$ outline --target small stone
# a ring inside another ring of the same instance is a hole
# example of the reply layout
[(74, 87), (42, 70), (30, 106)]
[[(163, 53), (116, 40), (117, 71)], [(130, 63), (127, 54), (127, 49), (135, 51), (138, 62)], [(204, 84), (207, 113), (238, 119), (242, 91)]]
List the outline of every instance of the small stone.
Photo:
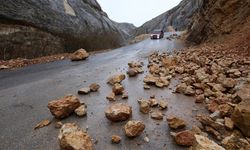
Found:
[(128, 77), (133, 77), (137, 76), (138, 72), (136, 68), (129, 68), (129, 71), (128, 69), (127, 74), (130, 76)]
[(109, 78), (107, 82), (108, 84), (113, 85), (117, 83), (121, 83), (126, 77), (125, 74), (117, 74), (119, 75), (115, 75)]
[(75, 96), (71, 95), (67, 95), (69, 96), (66, 96), (57, 100), (54, 100), (48, 103), (48, 108), (49, 108), (51, 113), (56, 117), (54, 118), (61, 119), (62, 119), (68, 116), (72, 113), (73, 113), (75, 109), (79, 107), (81, 105), (79, 99)]
[(157, 99), (153, 98), (152, 98), (148, 101), (150, 102), (150, 106), (153, 107), (157, 106), (158, 104), (158, 103)]
[(150, 89), (150, 86), (146, 84), (144, 84), (143, 88), (144, 86), (144, 89)]
[(167, 117), (168, 124), (170, 128), (174, 129), (178, 129), (183, 128), (186, 126), (186, 122), (183, 120), (179, 118), (172, 116), (171, 117)]
[(121, 138), (121, 137), (117, 135), (112, 135), (111, 139), (112, 143), (118, 144), (119, 142), (120, 144)]
[(122, 97), (122, 99), (128, 99), (129, 95), (128, 97), (128, 92), (123, 92)]
[(192, 86), (187, 86), (186, 90), (184, 92), (185, 95), (194, 96), (195, 95), (195, 91)]
[(82, 88), (78, 90), (78, 94), (89, 94), (91, 89), (88, 87), (84, 88)]
[(234, 127), (234, 123), (231, 118), (226, 117), (224, 118), (225, 122), (225, 127), (230, 130), (232, 130)]
[(0, 70), (9, 69), (9, 67), (4, 65), (0, 65)]
[(71, 60), (73, 61), (77, 61), (84, 60), (89, 57), (89, 55), (85, 49), (80, 49), (76, 51), (71, 55)]
[(85, 105), (81, 105), (81, 106), (74, 110), (75, 114), (80, 117), (86, 116), (87, 112), (87, 109)]
[(59, 121), (60, 122), (56, 122), (55, 124), (55, 128), (60, 129), (63, 125), (63, 123)]
[(204, 94), (203, 94), (196, 96), (195, 101), (195, 103), (203, 103), (205, 101), (205, 97)]
[(184, 83), (179, 84), (176, 88), (176, 92), (179, 93), (184, 93), (186, 91), (187, 87), (188, 86)]
[(42, 121), (36, 125), (34, 129), (36, 130), (37, 129), (42, 128), (49, 125), (51, 122), (50, 120), (46, 119)]
[(134, 137), (138, 136), (143, 132), (145, 128), (145, 124), (141, 121), (128, 121), (124, 127), (125, 135), (128, 137)]
[(235, 86), (237, 83), (237, 81), (231, 78), (226, 78), (225, 80), (224, 78), (223, 84), (222, 82), (223, 87), (227, 88), (231, 88), (235, 87)]
[(160, 109), (164, 110), (165, 109), (168, 107), (168, 103), (166, 101), (162, 100), (160, 102), (159, 100), (159, 105)]
[(150, 142), (148, 141), (150, 141), (148, 137), (144, 137), (144, 141), (148, 143)]
[(95, 83), (91, 84), (89, 87), (91, 92), (95, 92), (99, 90), (100, 86), (99, 84)]
[(250, 146), (249, 148), (250, 144), (249, 141), (247, 139), (243, 138), (242, 137), (238, 135), (233, 133), (233, 134), (224, 138), (221, 143), (222, 143), (223, 147), (227, 149), (228, 150), (249, 150)]
[(183, 131), (176, 133), (176, 135), (174, 137), (175, 141), (178, 145), (185, 146), (192, 146), (195, 140), (195, 137), (193, 132), (188, 130), (184, 131)]
[(91, 150), (93, 149), (93, 145), (92, 142), (91, 137), (78, 126), (74, 123), (65, 123), (60, 130), (58, 137), (60, 145), (61, 150)]
[(115, 98), (115, 94), (116, 93), (112, 92), (105, 98), (108, 99), (110, 101), (115, 101), (116, 99)]
[(138, 102), (140, 106), (140, 112), (145, 113), (143, 114), (148, 114), (150, 110), (150, 102), (146, 100), (139, 100)]
[(112, 105), (106, 109), (105, 114), (108, 120), (109, 119), (111, 121), (115, 122), (124, 121), (128, 119), (129, 119), (129, 118), (132, 114), (132, 107), (128, 105), (120, 103), (117, 103)]
[(157, 111), (153, 111), (155, 112), (151, 113), (151, 117), (152, 119), (161, 120), (163, 119), (163, 115), (162, 112)]
[(124, 88), (121, 84), (117, 83), (113, 86), (112, 90), (115, 95), (122, 95), (124, 91)]

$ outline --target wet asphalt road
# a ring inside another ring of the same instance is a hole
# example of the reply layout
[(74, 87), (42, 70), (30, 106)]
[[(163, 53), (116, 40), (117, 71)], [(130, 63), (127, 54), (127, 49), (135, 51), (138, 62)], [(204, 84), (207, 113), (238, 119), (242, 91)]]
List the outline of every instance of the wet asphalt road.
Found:
[[(88, 132), (94, 140), (94, 149), (101, 150), (133, 150), (138, 149), (149, 150), (153, 149), (158, 150), (164, 149), (173, 150), (185, 149), (174, 144), (173, 140), (170, 136), (170, 131), (165, 120), (166, 116), (174, 114), (186, 120), (189, 128), (196, 123), (195, 117), (197, 110), (204, 111), (200, 106), (195, 104), (193, 99), (179, 94), (173, 94), (174, 87), (178, 81), (172, 79), (171, 84), (168, 88), (162, 89), (153, 88), (146, 91), (143, 88), (143, 73), (135, 78), (127, 78), (122, 82), (129, 94), (129, 100), (123, 100), (120, 99), (115, 102), (109, 102), (105, 97), (111, 92), (111, 87), (105, 83), (109, 76), (119, 73), (125, 73), (127, 69), (127, 63), (130, 61), (140, 61), (147, 62), (146, 57), (155, 50), (167, 52), (170, 52), (174, 49), (180, 49), (184, 47), (183, 42), (177, 40), (169, 41), (164, 38), (160, 40), (152, 40), (148, 39), (142, 42), (107, 52), (91, 55), (88, 60), (79, 62), (72, 62), (68, 60), (59, 61), (51, 63), (34, 65), (19, 69), (13, 70), (5, 70), (0, 72), (0, 142), (0, 149), (7, 150), (58, 150), (59, 146), (57, 138), (59, 130), (54, 128), (55, 120), (47, 108), (48, 101), (70, 94), (75, 94), (88, 105), (88, 113), (87, 117), (79, 118), (73, 115), (61, 121), (64, 123), (71, 122), (75, 122), (83, 128), (88, 128)], [(119, 102), (130, 104), (133, 108), (133, 114), (131, 119), (142, 120), (146, 125), (145, 132), (140, 136), (133, 139), (129, 139), (124, 136), (122, 126), (127, 122), (113, 123), (107, 120), (105, 116), (104, 111), (110, 104)], [(164, 111), (165, 114), (164, 121), (157, 121), (152, 119), (147, 115), (141, 114), (139, 111), (137, 101), (140, 98), (148, 99), (150, 95), (156, 95), (157, 98), (166, 100), (169, 104), (168, 110)], [(94, 82), (99, 83), (101, 87), (99, 92), (94, 93), (84, 96), (77, 95), (77, 90)], [(44, 119), (51, 119), (52, 123), (47, 127), (42, 128), (38, 130), (33, 130), (34, 126)], [(122, 139), (121, 144), (111, 144), (110, 139), (113, 134), (121, 135)], [(150, 140), (149, 143), (144, 142), (143, 138), (147, 135)]]

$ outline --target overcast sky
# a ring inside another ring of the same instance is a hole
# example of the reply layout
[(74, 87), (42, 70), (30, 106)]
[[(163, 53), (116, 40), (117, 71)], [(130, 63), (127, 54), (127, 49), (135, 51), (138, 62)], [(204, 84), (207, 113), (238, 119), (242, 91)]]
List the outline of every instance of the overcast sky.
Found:
[(155, 17), (178, 5), (181, 0), (97, 0), (101, 6), (104, 11), (108, 14), (109, 18), (117, 22), (125, 22), (132, 23), (137, 26), (139, 26), (146, 22), (146, 21), (150, 20)]

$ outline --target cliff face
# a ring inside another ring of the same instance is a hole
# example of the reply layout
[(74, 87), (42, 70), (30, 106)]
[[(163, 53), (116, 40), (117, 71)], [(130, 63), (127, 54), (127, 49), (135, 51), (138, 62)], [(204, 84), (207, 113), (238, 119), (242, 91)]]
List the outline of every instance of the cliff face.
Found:
[(167, 28), (169, 26), (173, 26), (173, 28), (180, 31), (180, 30), (184, 30), (191, 26), (192, 22), (192, 18), (195, 13), (196, 12), (200, 9), (203, 4), (203, 0), (183, 0), (179, 5), (170, 10), (151, 20), (147, 22), (140, 27), (135, 30), (134, 33), (136, 35), (144, 34), (152, 32), (155, 29), (163, 29), (165, 32)]
[(203, 2), (201, 8), (192, 18), (193, 22), (189, 29), (189, 35), (186, 40), (196, 43), (200, 43), (204, 41), (209, 40), (215, 37), (223, 36), (223, 35), (231, 33), (236, 27), (240, 26), (246, 22), (246, 20), (250, 15), (250, 1), (248, 0), (203, 0)]
[(119, 23), (115, 22), (116, 26), (121, 30), (122, 30), (123, 34), (127, 37), (128, 37), (128, 38), (132, 36), (133, 32), (133, 30), (137, 29), (136, 28), (133, 24), (129, 23)]
[(117, 47), (121, 45), (124, 41), (124, 34), (122, 30), (118, 28), (114, 22), (110, 20), (105, 12), (104, 13), (96, 0), (20, 0), (16, 1), (12, 0), (11, 1), (1, 0), (0, 11), (0, 59), (6, 59), (20, 57), (25, 57), (30, 58), (50, 54), (65, 52), (70, 52), (79, 48), (84, 48), (88, 50), (94, 50)]

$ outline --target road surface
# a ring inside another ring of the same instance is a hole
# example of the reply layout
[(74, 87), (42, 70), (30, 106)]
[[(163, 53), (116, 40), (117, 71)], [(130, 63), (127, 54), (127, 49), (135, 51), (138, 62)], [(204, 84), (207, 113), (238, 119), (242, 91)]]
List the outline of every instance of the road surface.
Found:
[[(146, 92), (143, 88), (143, 73), (135, 78), (127, 78), (122, 82), (129, 94), (129, 100), (118, 100), (114, 103), (120, 102), (130, 104), (133, 108), (133, 115), (131, 119), (142, 120), (146, 125), (145, 132), (139, 137), (133, 139), (129, 139), (124, 136), (122, 126), (127, 122), (115, 123), (111, 123), (105, 116), (104, 111), (111, 103), (105, 98), (111, 91), (111, 87), (106, 84), (107, 77), (119, 73), (125, 73), (127, 69), (127, 63), (131, 61), (140, 61), (147, 62), (146, 57), (156, 50), (164, 52), (170, 52), (174, 49), (180, 49), (184, 47), (183, 42), (178, 40), (169, 41), (164, 38), (160, 40), (152, 40), (148, 39), (139, 43), (102, 53), (91, 55), (88, 60), (79, 62), (73, 62), (66, 60), (43, 64), (38, 64), (15, 70), (5, 70), (0, 72), (0, 135), (0, 149), (7, 150), (58, 150), (59, 146), (57, 138), (59, 130), (54, 128), (56, 120), (52, 116), (47, 108), (47, 104), (51, 100), (62, 97), (68, 94), (74, 94), (87, 104), (88, 110), (87, 117), (79, 118), (73, 114), (61, 122), (65, 123), (70, 122), (75, 122), (83, 128), (87, 128), (89, 133), (95, 142), (94, 148), (98, 150), (114, 150), (141, 149), (145, 150), (156, 149), (163, 149), (174, 150), (185, 149), (174, 144), (173, 140), (170, 136), (170, 132), (165, 117), (163, 121), (157, 121), (150, 118), (150, 117), (139, 112), (137, 101), (140, 98), (148, 99), (150, 95), (155, 95), (159, 99), (167, 99), (169, 106), (168, 110), (164, 112), (166, 116), (172, 114), (174, 114), (185, 119), (189, 124), (188, 129), (196, 122), (195, 117), (197, 110), (203, 108), (195, 104), (192, 98), (177, 94), (172, 93), (174, 87), (177, 83), (177, 80), (172, 80), (170, 87), (163, 89), (152, 88)], [(77, 90), (94, 82), (99, 83), (101, 87), (99, 92), (83, 96), (77, 95)], [(33, 130), (34, 126), (44, 119), (51, 119), (53, 123), (48, 126), (37, 130)], [(111, 134), (121, 135), (122, 139), (121, 144), (111, 144)], [(150, 139), (149, 143), (144, 142), (145, 135)]]

